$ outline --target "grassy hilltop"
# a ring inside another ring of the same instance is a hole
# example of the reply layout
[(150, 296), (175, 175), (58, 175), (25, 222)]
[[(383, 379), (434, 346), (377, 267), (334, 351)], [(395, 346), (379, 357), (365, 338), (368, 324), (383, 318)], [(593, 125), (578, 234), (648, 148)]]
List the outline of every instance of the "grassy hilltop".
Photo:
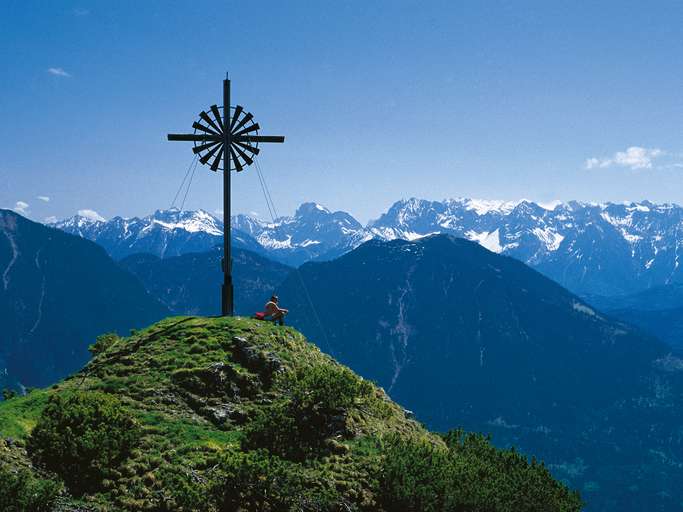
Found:
[(188, 511), (579, 511), (580, 498), (550, 476), (545, 467), (512, 451), (496, 450), (484, 437), (456, 431), (443, 435), (429, 433), (380, 389), (322, 353), (295, 330), (242, 318), (171, 317), (123, 339), (113, 335), (100, 336), (92, 348), (93, 358), (83, 370), (51, 388), (0, 402), (0, 509), (8, 511), (113, 511), (117, 510)]

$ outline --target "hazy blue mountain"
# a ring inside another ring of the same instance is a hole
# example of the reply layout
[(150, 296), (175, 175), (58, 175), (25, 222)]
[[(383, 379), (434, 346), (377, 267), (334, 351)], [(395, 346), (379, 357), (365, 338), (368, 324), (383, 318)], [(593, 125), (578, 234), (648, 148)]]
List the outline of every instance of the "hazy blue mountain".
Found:
[(644, 332), (657, 337), (661, 340), (670, 345), (676, 351), (683, 354), (683, 307), (678, 308), (658, 310), (620, 309), (607, 311), (608, 314), (623, 321), (638, 327)]
[(632, 295), (606, 297), (602, 296), (587, 296), (586, 300), (598, 308), (613, 316), (640, 328), (645, 332), (656, 336), (676, 349), (683, 351), (683, 284), (674, 284), (655, 287)]
[[(179, 256), (162, 259), (151, 254), (138, 254), (129, 256), (119, 262), (122, 266), (140, 279), (150, 293), (170, 309), (176, 315), (215, 315), (220, 313), (220, 285), (223, 281), (221, 262), (223, 254), (222, 248), (217, 247), (210, 251), (201, 253), (190, 253)], [(235, 293), (236, 314), (250, 316), (262, 309), (267, 300), (292, 269), (285, 265), (270, 260), (248, 250), (233, 249), (233, 274)]]
[(599, 309), (606, 310), (629, 309), (648, 311), (655, 311), (675, 309), (683, 307), (683, 283), (677, 283), (668, 285), (656, 286), (640, 292), (626, 295), (612, 296), (586, 295), (585, 299)]
[(168, 309), (146, 292), (139, 280), (118, 266), (101, 247), (89, 241), (31, 221), (11, 211), (0, 210), (0, 322), (3, 326), (0, 341), (0, 374), (4, 374), (5, 384), (22, 384), (28, 386), (45, 386), (78, 369), (89, 357), (87, 348), (99, 334), (115, 331), (126, 335), (131, 328), (144, 326), (169, 314)]
[[(161, 258), (176, 256), (187, 253), (207, 251), (223, 243), (223, 224), (221, 220), (204, 210), (192, 211), (172, 209), (168, 210), (158, 210), (146, 217), (123, 218), (118, 216), (107, 221), (86, 216), (78, 215), (52, 224), (52, 226), (95, 242), (104, 247), (113, 258), (118, 260), (132, 254), (143, 253), (153, 254)], [(262, 247), (248, 234), (237, 230), (232, 233), (233, 246), (262, 253)]]
[[(683, 438), (678, 434), (683, 416), (683, 360), (671, 355), (663, 343), (600, 313), (561, 286), (513, 258), (498, 255), (463, 239), (440, 235), (412, 241), (370, 241), (335, 261), (305, 264), (299, 269), (307, 290), (302, 289), (298, 276), (290, 275), (279, 289), (284, 306), (292, 310), (289, 321), (340, 361), (386, 388), (393, 398), (415, 412), (417, 417), (433, 428), (443, 430), (460, 425), (469, 429), (493, 432), (498, 443), (516, 445), (549, 461), (555, 474), (582, 490), (592, 510), (677, 510), (683, 496), (679, 483), (683, 477)], [(309, 308), (309, 295), (316, 310)]]

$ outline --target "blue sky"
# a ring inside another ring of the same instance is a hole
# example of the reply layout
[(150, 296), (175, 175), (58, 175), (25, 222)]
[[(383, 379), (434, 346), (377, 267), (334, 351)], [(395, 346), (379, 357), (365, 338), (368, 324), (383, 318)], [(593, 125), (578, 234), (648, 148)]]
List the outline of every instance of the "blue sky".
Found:
[[(162, 1), (39, 2), (4, 0), (0, 20), (0, 207), (17, 208), (38, 221), (50, 216), (64, 217), (89, 208), (105, 217), (140, 215), (169, 206), (193, 156), (187, 144), (166, 142), (165, 133), (187, 131), (200, 110), (221, 101), (221, 80), (227, 70), (233, 80), (233, 99), (251, 111), (266, 133), (287, 135), (286, 144), (266, 147), (259, 158), (280, 214), (290, 213), (303, 201), (314, 200), (333, 209), (345, 209), (363, 221), (376, 217), (398, 198), (414, 196), (435, 199), (460, 196), (503, 199), (618, 201), (643, 199), (683, 203), (683, 2), (379, 1), (196, 2)], [(221, 207), (220, 177), (200, 166), (184, 207), (215, 210)], [(233, 200), (235, 211), (268, 213), (252, 168), (234, 179)]]

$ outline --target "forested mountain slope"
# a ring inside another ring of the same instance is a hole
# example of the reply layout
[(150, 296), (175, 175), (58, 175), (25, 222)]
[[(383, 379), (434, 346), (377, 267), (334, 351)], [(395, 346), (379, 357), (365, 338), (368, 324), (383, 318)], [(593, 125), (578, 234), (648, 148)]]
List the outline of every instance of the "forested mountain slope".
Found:
[(37, 386), (50, 384), (79, 368), (88, 358), (87, 348), (101, 332), (116, 331), (125, 335), (129, 330), (160, 319), (168, 314), (168, 309), (146, 292), (140, 281), (117, 265), (101, 247), (89, 241), (31, 221), (11, 211), (0, 210), (0, 321), (3, 327), (0, 337), (0, 371), (7, 385)]

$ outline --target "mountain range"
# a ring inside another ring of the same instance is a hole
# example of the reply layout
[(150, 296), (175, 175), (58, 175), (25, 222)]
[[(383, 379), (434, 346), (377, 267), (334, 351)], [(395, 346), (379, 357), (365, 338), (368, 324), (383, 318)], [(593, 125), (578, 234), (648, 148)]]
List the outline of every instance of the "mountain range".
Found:
[[(125, 218), (118, 216), (106, 221), (90, 215), (77, 215), (49, 225), (66, 232), (92, 241), (105, 248), (112, 258), (119, 260), (134, 254), (145, 253), (154, 255), (161, 258), (177, 256), (184, 254), (207, 251), (222, 243), (223, 223), (213, 215), (203, 210), (187, 211), (174, 208), (167, 210), (159, 210), (145, 217)], [(262, 246), (246, 233), (236, 230), (232, 233), (233, 246), (258, 252), (263, 252)]]
[(272, 222), (267, 222), (244, 215), (238, 215), (232, 218), (233, 227), (252, 236), (267, 252), (270, 257), (288, 264), (297, 266), (307, 261), (332, 259), (353, 249), (373, 236), (350, 214), (340, 211), (332, 212), (318, 203), (303, 203), (292, 217), (281, 217)]
[(409, 240), (431, 233), (448, 233), (475, 241), (494, 252), (511, 256), (529, 265), (576, 293), (587, 294), (614, 295), (638, 291), (660, 284), (666, 284), (683, 280), (679, 263), (679, 252), (683, 245), (683, 208), (669, 204), (657, 205), (646, 201), (639, 203), (608, 203), (600, 204), (572, 202), (543, 205), (528, 201), (502, 202), (461, 199), (440, 202), (412, 199), (398, 202), (368, 228), (382, 239), (400, 238)]
[(591, 511), (677, 510), (683, 498), (683, 438), (679, 435), (683, 414), (683, 360), (675, 356), (665, 344), (629, 325), (606, 316), (558, 284), (515, 259), (491, 252), (475, 243), (448, 235), (433, 235), (415, 240), (369, 241), (335, 261), (305, 263), (281, 285), (278, 292), (291, 312), (287, 319), (323, 349), (365, 377), (373, 380), (430, 427), (439, 431), (458, 425), (470, 430), (492, 432), (496, 441), (543, 457), (556, 475), (582, 491)]
[[(333, 212), (316, 203), (303, 203), (291, 217), (281, 217), (270, 222), (244, 215), (232, 217), (236, 246), (254, 251), (291, 266), (297, 266), (307, 261), (325, 261), (340, 256), (370, 239), (390, 240), (397, 239), (413, 240), (434, 233), (451, 234), (477, 242), (491, 251), (516, 258), (580, 295), (619, 295), (633, 293), (655, 286), (683, 282), (679, 254), (683, 246), (683, 208), (676, 205), (644, 202), (595, 204), (574, 201), (544, 205), (529, 201), (506, 202), (465, 199), (430, 201), (415, 198), (396, 202), (386, 213), (364, 226), (346, 212)], [(120, 217), (104, 221), (78, 216), (55, 223), (55, 227), (100, 243), (117, 260), (134, 253), (145, 252), (164, 257), (207, 250), (219, 243), (223, 228), (220, 221), (206, 211), (160, 210), (144, 218), (124, 219)]]
[(122, 334), (168, 315), (168, 309), (146, 291), (141, 282), (123, 269), (107, 255), (104, 249), (94, 243), (29, 220), (11, 211), (0, 209), (0, 322), (3, 326), (0, 342), (0, 384), (34, 386), (48, 385), (78, 369), (89, 357), (87, 348), (101, 333), (115, 331)]

